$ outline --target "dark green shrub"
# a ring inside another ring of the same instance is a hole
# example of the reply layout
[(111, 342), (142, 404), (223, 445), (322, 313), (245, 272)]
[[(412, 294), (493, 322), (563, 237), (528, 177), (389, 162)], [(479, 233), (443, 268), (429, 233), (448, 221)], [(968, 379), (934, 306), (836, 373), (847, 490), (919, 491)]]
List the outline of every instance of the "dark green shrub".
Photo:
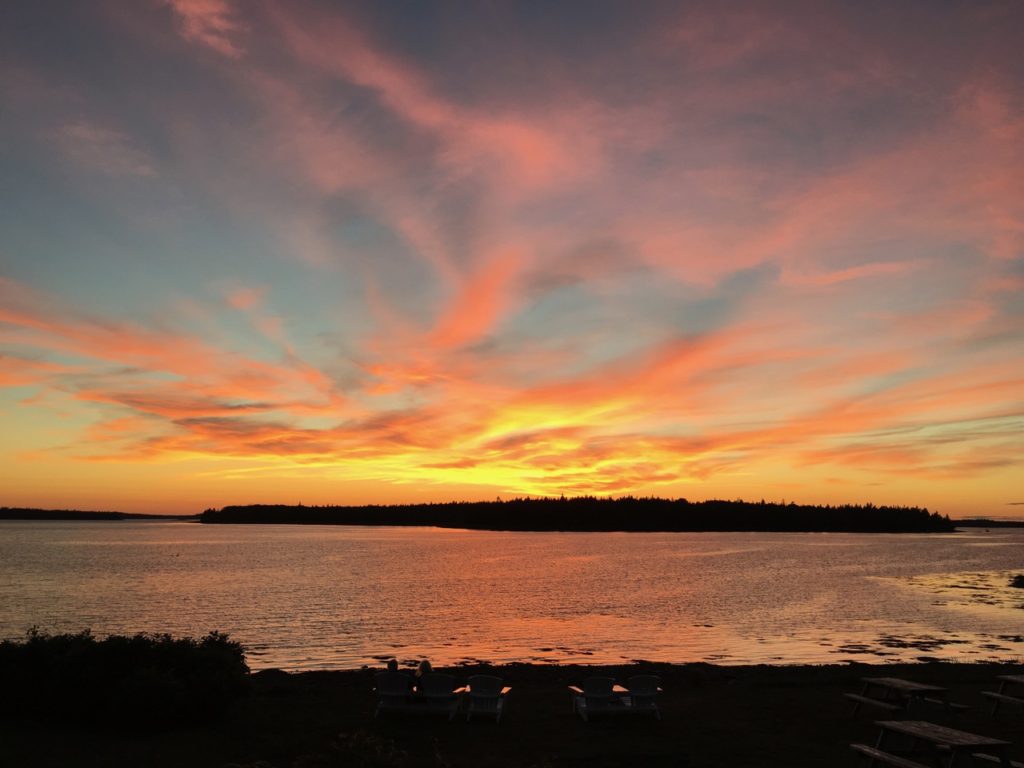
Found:
[(4, 680), (5, 695), (0, 698), (0, 713), (5, 717), (25, 717), (40, 720), (138, 727), (153, 727), (210, 721), (224, 714), (231, 702), (248, 691), (248, 670), (241, 645), (216, 631), (201, 639), (174, 638), (169, 635), (112, 636), (99, 641), (87, 630), (78, 634), (51, 635), (31, 630), (23, 642), (7, 641), (0, 643), (0, 680)]

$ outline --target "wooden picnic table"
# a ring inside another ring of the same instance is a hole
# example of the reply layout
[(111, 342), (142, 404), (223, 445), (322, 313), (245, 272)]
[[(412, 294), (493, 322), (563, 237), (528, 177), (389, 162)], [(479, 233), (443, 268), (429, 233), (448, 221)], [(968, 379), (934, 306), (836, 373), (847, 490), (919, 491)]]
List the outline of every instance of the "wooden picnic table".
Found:
[(863, 686), (860, 694), (848, 694), (847, 697), (855, 701), (855, 713), (861, 704), (867, 704), (895, 712), (897, 708), (909, 711), (913, 702), (926, 703), (951, 711), (961, 705), (951, 705), (947, 698), (948, 690), (943, 687), (892, 677), (865, 677), (861, 679)]
[(1015, 686), (1024, 686), (1024, 675), (1013, 675), (999, 675), (996, 679), (1000, 680), (998, 691), (981, 691), (982, 695), (993, 701), (991, 713), (994, 717), (1001, 703), (1006, 703), (1018, 705), (1024, 705), (1024, 696)]
[(929, 695), (944, 696), (947, 692), (946, 688), (893, 677), (866, 677), (861, 679), (864, 686), (862, 693), (866, 695), (871, 688), (876, 687), (888, 692), (892, 692), (904, 696), (925, 696)]
[(958, 730), (925, 721), (875, 721), (880, 729), (875, 748), (882, 751), (890, 734), (896, 733), (911, 737), (914, 741), (915, 748), (922, 744), (925, 746), (924, 753), (937, 768), (955, 768), (960, 757), (965, 754), (970, 758), (975, 753), (991, 754), (999, 764), (1009, 768), (1013, 765), (1007, 752), (1012, 743), (1007, 741)]

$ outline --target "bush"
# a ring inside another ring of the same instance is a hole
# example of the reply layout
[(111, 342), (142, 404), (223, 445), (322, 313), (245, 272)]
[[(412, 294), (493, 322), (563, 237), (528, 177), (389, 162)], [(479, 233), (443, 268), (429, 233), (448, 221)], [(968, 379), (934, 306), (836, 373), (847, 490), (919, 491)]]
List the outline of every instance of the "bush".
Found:
[(203, 722), (222, 716), (232, 701), (247, 692), (249, 680), (242, 645), (215, 631), (200, 639), (156, 635), (112, 636), (99, 641), (87, 630), (78, 634), (51, 635), (30, 629), (24, 642), (0, 641), (0, 675), (6, 690), (0, 700), (0, 713), (5, 717), (20, 717), (69, 723), (106, 724), (115, 727), (156, 727)]

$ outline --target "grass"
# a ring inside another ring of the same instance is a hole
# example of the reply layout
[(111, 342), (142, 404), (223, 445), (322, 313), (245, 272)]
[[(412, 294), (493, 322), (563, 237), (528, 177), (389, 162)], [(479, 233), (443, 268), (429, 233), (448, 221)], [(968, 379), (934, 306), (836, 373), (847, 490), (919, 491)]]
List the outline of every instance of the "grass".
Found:
[[(0, 728), (0, 764), (39, 766), (175, 766), (257, 768), (319, 768), (323, 766), (476, 766), (553, 768), (557, 766), (795, 766), (854, 765), (849, 742), (873, 742), (878, 714), (864, 711), (854, 720), (842, 692), (859, 690), (859, 677), (873, 675), (898, 676), (949, 687), (951, 699), (973, 707), (954, 723), (962, 729), (1017, 741), (1014, 759), (1024, 758), (1024, 713), (1009, 710), (993, 720), (979, 691), (995, 689), (995, 675), (1021, 671), (1008, 665), (931, 663), (919, 664), (746, 667), (648, 664), (614, 667), (516, 665), (448, 669), (462, 679), (478, 671), (500, 674), (513, 688), (502, 723), (426, 716), (388, 715), (374, 720), (373, 670), (289, 674), (273, 670), (252, 674), (249, 695), (236, 700), (217, 723), (131, 731), (114, 724), (84, 726), (8, 718)], [(663, 678), (662, 719), (621, 717), (585, 723), (570, 712), (566, 687), (591, 674), (609, 674), (621, 680), (636, 673), (655, 673)], [(922, 719), (942, 718), (939, 712), (926, 712)]]

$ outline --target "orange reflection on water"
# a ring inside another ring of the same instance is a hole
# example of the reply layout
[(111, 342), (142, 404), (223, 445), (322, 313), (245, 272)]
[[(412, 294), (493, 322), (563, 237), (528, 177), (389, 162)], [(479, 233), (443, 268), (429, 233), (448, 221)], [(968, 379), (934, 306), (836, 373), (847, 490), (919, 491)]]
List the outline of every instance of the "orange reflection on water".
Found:
[(670, 662), (794, 663), (931, 658), (1015, 659), (1024, 651), (1015, 604), (952, 605), (947, 593), (956, 583), (978, 583), (980, 568), (962, 575), (963, 562), (984, 563), (988, 575), (1013, 569), (1024, 534), (1018, 531), (946, 535), (766, 534), (747, 533), (659, 534), (512, 533), (431, 529), (312, 526), (208, 526), (186, 523), (6, 523), (0, 537), (0, 575), (8, 608), (0, 616), (0, 636), (18, 636), (34, 624), (47, 631), (93, 630), (96, 634), (150, 632), (195, 635), (220, 629), (245, 643), (253, 668), (352, 668), (395, 656), (407, 663), (425, 657), (441, 665), (470, 662), (616, 663), (642, 659)]

